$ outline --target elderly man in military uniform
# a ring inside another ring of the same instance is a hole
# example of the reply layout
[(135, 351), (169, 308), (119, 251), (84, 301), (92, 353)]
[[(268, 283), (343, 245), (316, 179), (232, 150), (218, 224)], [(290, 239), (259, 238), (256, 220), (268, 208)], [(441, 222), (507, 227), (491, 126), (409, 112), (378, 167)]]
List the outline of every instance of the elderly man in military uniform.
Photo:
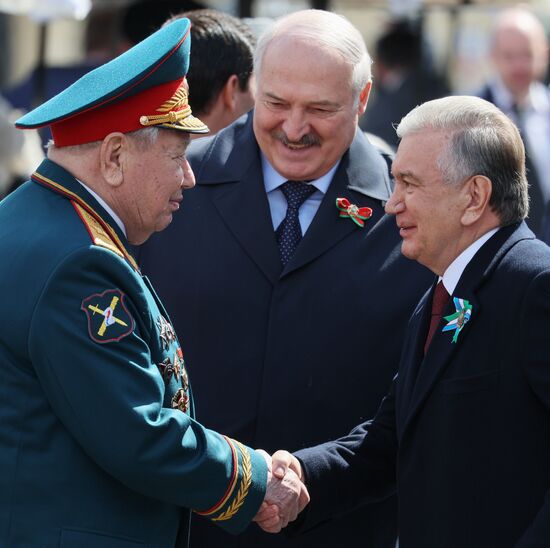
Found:
[(269, 457), (208, 429), (195, 421), (192, 395), (182, 350), (164, 308), (137, 266), (130, 249), (169, 224), (182, 199), (184, 190), (194, 186), (194, 177), (185, 156), (191, 133), (208, 132), (207, 127), (190, 113), (186, 80), (190, 43), (188, 19), (181, 19), (162, 29), (120, 57), (95, 70), (17, 122), (21, 129), (49, 126), (54, 137), (46, 159), (28, 181), (0, 204), (0, 286), (3, 290), (0, 318), (0, 546), (13, 547), (56, 546), (117, 548), (187, 546), (190, 510), (200, 513), (230, 532), (240, 532), (251, 522), (265, 499), (276, 523), (291, 521), (309, 497), (297, 477), (282, 483), (271, 476)]

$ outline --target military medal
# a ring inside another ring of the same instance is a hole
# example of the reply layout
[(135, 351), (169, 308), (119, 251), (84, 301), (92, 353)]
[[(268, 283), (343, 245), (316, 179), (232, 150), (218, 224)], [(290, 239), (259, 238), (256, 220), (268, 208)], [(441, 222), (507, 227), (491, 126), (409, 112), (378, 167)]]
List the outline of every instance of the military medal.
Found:
[(181, 378), (182, 385), (185, 390), (187, 390), (189, 385), (188, 378), (187, 374), (185, 370), (185, 365), (183, 357), (183, 353), (181, 347), (178, 347), (175, 353), (174, 358), (174, 368), (175, 374), (178, 380)]
[(175, 366), (174, 365), (169, 358), (165, 358), (165, 359), (157, 365), (165, 382), (169, 382), (175, 370)]
[(172, 399), (172, 408), (177, 409), (185, 413), (188, 409), (189, 400), (188, 396), (186, 392), (182, 387), (176, 393)]
[(189, 382), (188, 375), (184, 367), (182, 367), (182, 371), (181, 375), (182, 385), (185, 390), (188, 390), (189, 386)]
[(169, 322), (161, 315), (157, 319), (157, 324), (159, 328), (160, 332), (160, 338), (164, 349), (168, 349), (172, 342), (176, 341), (176, 336), (173, 328)]

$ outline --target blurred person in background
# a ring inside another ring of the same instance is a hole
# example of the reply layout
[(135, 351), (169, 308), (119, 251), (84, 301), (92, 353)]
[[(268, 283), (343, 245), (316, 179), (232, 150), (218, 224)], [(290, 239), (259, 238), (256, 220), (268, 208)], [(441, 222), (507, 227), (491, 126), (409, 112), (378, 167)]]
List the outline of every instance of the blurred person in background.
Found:
[(209, 128), (211, 136), (253, 108), (254, 101), (253, 58), (256, 39), (251, 30), (243, 21), (226, 13), (212, 9), (203, 9), (184, 12), (171, 18), (169, 21), (183, 17), (188, 18), (191, 22), (192, 43), (190, 68), (187, 77), (190, 88), (189, 102), (193, 110)]
[[(428, 271), (401, 256), (399, 230), (383, 208), (392, 191), (387, 164), (358, 128), (358, 117), (364, 112), (370, 89), (370, 59), (360, 32), (346, 19), (330, 12), (305, 10), (280, 18), (258, 40), (254, 68), (256, 83), (255, 109), (214, 135), (192, 141), (188, 153), (198, 184), (181, 203), (182, 212), (164, 233), (142, 245), (140, 263), (166, 304), (175, 327), (184, 344), (200, 413), (208, 426), (271, 450), (281, 447), (296, 449), (340, 435), (363, 418), (373, 415), (394, 376), (409, 315), (430, 281)], [(235, 540), (203, 520), (195, 520), (192, 536), (199, 547), (210, 548), (290, 546), (308, 548), (330, 545), (395, 548), (397, 502), (392, 497), (295, 539), (268, 537), (254, 527)], [(213, 387), (212, 377), (221, 381)]]
[(0, 200), (14, 190), (27, 179), (44, 156), (38, 135), (34, 132), (21, 132), (16, 129), (13, 124), (15, 120), (22, 112), (13, 109), (5, 99), (0, 96)]
[(207, 8), (205, 4), (192, 0), (138, 0), (131, 3), (123, 10), (120, 23), (120, 29), (119, 50), (122, 52), (143, 40), (162, 26), (171, 16), (180, 12)]
[(528, 9), (521, 7), (515, 7), (502, 12), (496, 21), (492, 36), (491, 59), (495, 74), (477, 95), (495, 104), (514, 121), (520, 130), (526, 149), (526, 162), (529, 187), (530, 211), (527, 223), (539, 238), (550, 244), (550, 216), (547, 210), (550, 199), (550, 89), (543, 83), (548, 67), (548, 42), (544, 27), (539, 19)]
[[(24, 112), (28, 111), (61, 92), (85, 74), (113, 58), (119, 51), (118, 28), (117, 24), (121, 8), (109, 6), (93, 7), (84, 23), (84, 51), (80, 60), (65, 64), (58, 61), (53, 65), (44, 52), (39, 56), (31, 71), (23, 76), (21, 80), (11, 82), (2, 90), (2, 94), (11, 104), (15, 108)], [(38, 130), (43, 147), (51, 137), (50, 129), (45, 127)], [(47, 47), (50, 29), (45, 28)], [(78, 52), (78, 44), (73, 46)]]
[(442, 78), (431, 68), (432, 62), (425, 50), (419, 25), (413, 21), (399, 20), (391, 23), (387, 29), (376, 41), (374, 52), (373, 75), (373, 90), (365, 114), (359, 121), (362, 129), (382, 139), (392, 147), (397, 147), (398, 139), (394, 127), (411, 109), (424, 101), (444, 96), (448, 93), (448, 87)]

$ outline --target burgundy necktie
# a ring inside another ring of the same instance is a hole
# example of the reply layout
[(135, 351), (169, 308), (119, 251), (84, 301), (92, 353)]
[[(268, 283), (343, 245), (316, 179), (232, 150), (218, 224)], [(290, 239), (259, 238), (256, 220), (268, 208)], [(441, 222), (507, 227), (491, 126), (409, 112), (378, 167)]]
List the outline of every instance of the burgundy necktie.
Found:
[(445, 308), (448, 302), (450, 297), (441, 280), (436, 285), (432, 298), (431, 318), (429, 328), (424, 347), (424, 354), (426, 354), (432, 339), (441, 320)]

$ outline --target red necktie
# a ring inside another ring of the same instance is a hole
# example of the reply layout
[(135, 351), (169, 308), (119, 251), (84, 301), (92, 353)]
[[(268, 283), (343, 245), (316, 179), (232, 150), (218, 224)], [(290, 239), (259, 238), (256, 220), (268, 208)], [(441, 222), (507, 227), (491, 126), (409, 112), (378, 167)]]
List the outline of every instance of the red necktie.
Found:
[(441, 280), (436, 285), (432, 298), (431, 318), (429, 328), (424, 347), (424, 354), (426, 354), (432, 339), (441, 320), (445, 308), (448, 302), (450, 297)]

